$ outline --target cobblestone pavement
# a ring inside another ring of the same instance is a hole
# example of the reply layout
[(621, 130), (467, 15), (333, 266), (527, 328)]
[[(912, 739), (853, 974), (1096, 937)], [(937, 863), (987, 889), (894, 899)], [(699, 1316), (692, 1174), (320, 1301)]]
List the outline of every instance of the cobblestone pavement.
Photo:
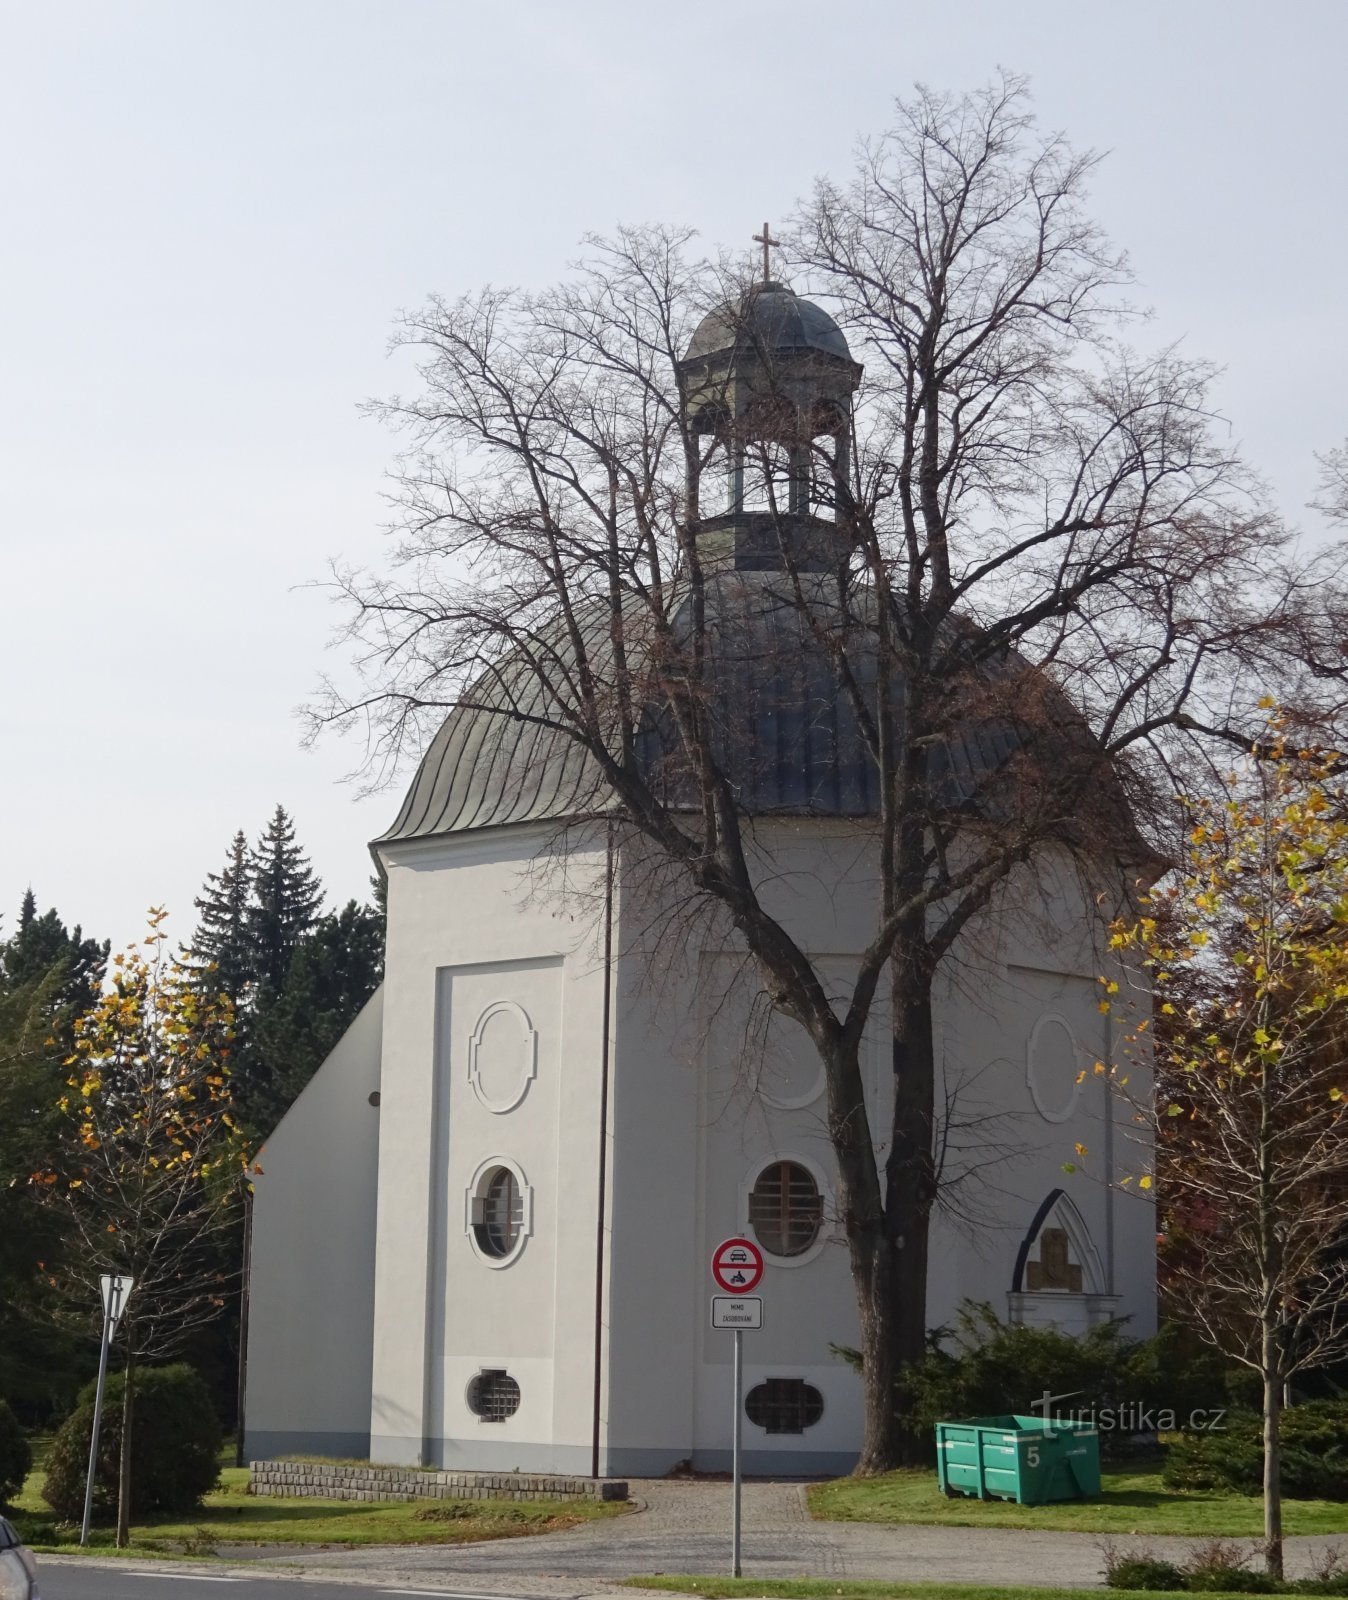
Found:
[[(575, 1596), (599, 1592), (631, 1575), (666, 1572), (725, 1573), (730, 1560), (730, 1486), (706, 1481), (634, 1480), (630, 1489), (641, 1510), (556, 1534), (458, 1546), (382, 1547), (265, 1555), (247, 1564), (388, 1586), (488, 1594)], [(876, 1525), (813, 1521), (809, 1516), (801, 1483), (746, 1483), (743, 1493), (743, 1569), (747, 1577), (824, 1577), (1088, 1587), (1101, 1583), (1103, 1535), (1007, 1529)], [(1303, 1572), (1334, 1539), (1289, 1539), (1288, 1566), (1293, 1575)], [(1193, 1541), (1148, 1535), (1140, 1525), (1138, 1537), (1114, 1536), (1116, 1545), (1146, 1545), (1165, 1555), (1184, 1555)]]

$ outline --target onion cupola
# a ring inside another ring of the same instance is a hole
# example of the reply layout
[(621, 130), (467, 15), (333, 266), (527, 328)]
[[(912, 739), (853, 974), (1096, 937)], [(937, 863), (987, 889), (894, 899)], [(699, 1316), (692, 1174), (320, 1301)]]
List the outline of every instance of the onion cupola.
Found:
[(715, 441), (709, 458), (723, 467), (724, 491), (720, 496), (704, 471), (689, 486), (690, 512), (697, 519), (704, 558), (737, 571), (780, 571), (788, 562), (804, 572), (830, 570), (845, 553), (836, 520), (843, 500), (851, 442), (852, 400), (863, 370), (853, 359), (842, 330), (824, 310), (781, 283), (767, 278), (751, 287), (738, 305), (716, 308), (698, 324), (678, 369), (692, 430)]

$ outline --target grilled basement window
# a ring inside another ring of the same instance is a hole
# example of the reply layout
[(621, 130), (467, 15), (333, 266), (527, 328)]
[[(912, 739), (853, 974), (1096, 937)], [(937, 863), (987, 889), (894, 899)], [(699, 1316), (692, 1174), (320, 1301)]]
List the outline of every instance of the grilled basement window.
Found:
[(758, 1240), (769, 1253), (780, 1257), (797, 1256), (810, 1249), (818, 1235), (822, 1220), (822, 1197), (812, 1174), (799, 1163), (783, 1161), (774, 1163), (763, 1170), (755, 1181), (749, 1197), (749, 1222)]
[(509, 1167), (499, 1166), (490, 1170), (483, 1178), (473, 1205), (473, 1233), (478, 1247), (484, 1254), (494, 1258), (503, 1258), (512, 1254), (519, 1242), (523, 1221), (523, 1196), (518, 1177)]
[(470, 1410), (484, 1422), (504, 1422), (517, 1411), (520, 1401), (520, 1389), (517, 1381), (502, 1369), (480, 1371), (470, 1382), (467, 1397)]
[(770, 1378), (750, 1390), (745, 1400), (745, 1411), (750, 1421), (770, 1434), (799, 1434), (819, 1421), (823, 1411), (823, 1399), (820, 1391), (800, 1379), (788, 1378)]

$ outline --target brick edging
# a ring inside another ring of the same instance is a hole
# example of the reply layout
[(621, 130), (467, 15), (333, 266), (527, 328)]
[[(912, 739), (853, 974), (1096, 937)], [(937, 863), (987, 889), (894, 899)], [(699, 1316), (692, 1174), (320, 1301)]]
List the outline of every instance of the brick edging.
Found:
[(258, 1496), (308, 1497), (355, 1501), (478, 1500), (550, 1501), (555, 1500), (624, 1501), (629, 1497), (626, 1481), (546, 1474), (424, 1470), (394, 1466), (360, 1465), (297, 1461), (254, 1461), (251, 1466), (249, 1492)]

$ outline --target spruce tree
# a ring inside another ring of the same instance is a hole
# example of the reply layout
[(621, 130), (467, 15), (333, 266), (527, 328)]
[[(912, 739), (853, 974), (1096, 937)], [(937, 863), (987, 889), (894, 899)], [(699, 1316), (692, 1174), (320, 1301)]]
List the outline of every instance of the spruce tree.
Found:
[(55, 1146), (58, 1102), (66, 1087), (75, 1016), (89, 1009), (100, 991), (110, 947), (84, 937), (79, 924), (69, 931), (54, 908), (40, 914), (31, 887), (24, 894), (15, 931), (0, 943), (0, 1286), (0, 1390), (33, 1422), (65, 1407), (79, 1378), (79, 1357), (66, 1332), (52, 1325), (49, 1280), (67, 1245), (59, 1219), (37, 1206), (30, 1176), (51, 1162)]
[(246, 1000), (257, 973), (249, 917), (252, 882), (252, 871), (246, 835), (239, 829), (231, 842), (222, 871), (208, 875), (201, 896), (194, 901), (200, 917), (188, 955), (190, 964), (201, 973), (201, 988), (228, 995), (239, 1015), (246, 1009)]
[(255, 1040), (258, 1053), (268, 1064), (268, 1120), (275, 1123), (299, 1094), (381, 981), (385, 930), (381, 912), (352, 900), (338, 913), (323, 916), (299, 944), (291, 961), (284, 990), (258, 1019)]
[(30, 886), (23, 895), (17, 928), (10, 938), (0, 943), (0, 992), (11, 992), (44, 979), (59, 970), (51, 991), (53, 1011), (87, 1009), (99, 992), (110, 946), (84, 937), (79, 923), (69, 931), (54, 908), (39, 915), (35, 894)]
[(284, 987), (292, 956), (303, 937), (314, 925), (323, 896), (322, 886), (296, 841), (294, 823), (280, 804), (250, 855), (251, 898), (248, 910), (248, 933), (262, 1003), (279, 994)]

